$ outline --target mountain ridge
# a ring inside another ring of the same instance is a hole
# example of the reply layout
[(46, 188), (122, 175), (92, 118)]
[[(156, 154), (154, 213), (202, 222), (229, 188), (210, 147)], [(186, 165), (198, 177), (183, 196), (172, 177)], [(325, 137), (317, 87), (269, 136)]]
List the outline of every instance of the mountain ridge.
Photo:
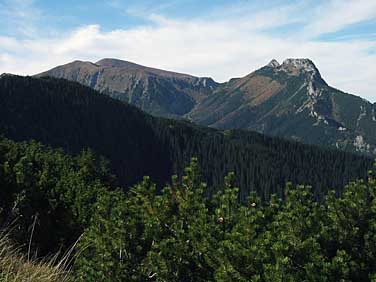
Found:
[(179, 119), (187, 119), (201, 125), (222, 129), (245, 129), (254, 130), (267, 135), (284, 137), (310, 144), (330, 146), (345, 150), (371, 154), (376, 154), (376, 126), (375, 105), (364, 99), (352, 94), (345, 93), (328, 85), (311, 59), (303, 58), (289, 58), (280, 63), (274, 59), (264, 66), (242, 77), (231, 79), (224, 83), (218, 83), (210, 78), (200, 78), (189, 75), (150, 68), (125, 61), (106, 58), (95, 63), (85, 62), (75, 62), (52, 69), (36, 76), (51, 76), (76, 81), (110, 96), (129, 103), (153, 115)]

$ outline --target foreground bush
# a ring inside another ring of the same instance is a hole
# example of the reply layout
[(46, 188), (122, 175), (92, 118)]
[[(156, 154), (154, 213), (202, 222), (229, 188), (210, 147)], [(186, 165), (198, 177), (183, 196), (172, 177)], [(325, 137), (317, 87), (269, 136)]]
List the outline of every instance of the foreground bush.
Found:
[[(239, 190), (234, 183), (235, 175), (231, 173), (226, 178), (220, 192), (213, 197), (207, 197), (207, 186), (201, 180), (198, 162), (194, 159), (181, 178), (173, 176), (171, 182), (160, 192), (148, 177), (127, 191), (115, 187), (115, 180), (108, 171), (106, 163), (87, 150), (75, 157), (67, 156), (63, 151), (50, 149), (35, 142), (19, 143), (4, 139), (0, 144), (0, 222), (5, 223), (17, 219), (17, 227), (12, 233), (12, 239), (28, 247), (31, 225), (34, 234), (30, 250), (41, 255), (54, 253), (60, 249), (66, 250), (83, 233), (77, 249), (77, 259), (72, 264), (72, 275), (76, 280), (84, 282), (141, 281), (193, 282), (216, 281), (220, 282), (239, 281), (291, 282), (296, 281), (376, 281), (376, 181), (371, 171), (367, 181), (361, 180), (352, 182), (342, 189), (328, 193), (323, 201), (318, 201), (310, 187), (286, 185), (281, 198), (274, 195), (265, 203), (255, 194), (251, 194), (246, 202), (239, 201)], [(1, 274), (3, 281), (44, 281), (38, 279), (59, 277), (59, 267), (55, 272), (52, 262), (32, 263), (6, 248), (8, 244), (3, 242)], [(55, 281), (64, 281), (64, 275)], [(18, 280), (23, 275), (27, 278)]]
[(160, 193), (156, 193), (156, 186), (147, 178), (124, 196), (122, 192), (112, 192), (101, 195), (95, 205), (95, 212), (81, 242), (85, 250), (76, 261), (75, 270), (79, 281), (195, 281), (257, 281), (280, 282), (311, 281), (376, 281), (376, 183), (371, 173), (367, 182), (361, 180), (348, 184), (340, 198), (333, 190), (322, 202), (315, 201), (310, 187), (286, 185), (283, 201), (274, 195), (268, 203), (262, 203), (256, 195), (252, 194), (246, 204), (240, 204), (238, 200), (238, 189), (233, 186), (234, 175), (230, 174), (226, 179), (226, 187), (211, 200), (204, 196), (206, 184), (201, 183), (196, 159), (194, 159), (180, 182), (175, 176), (170, 184)]

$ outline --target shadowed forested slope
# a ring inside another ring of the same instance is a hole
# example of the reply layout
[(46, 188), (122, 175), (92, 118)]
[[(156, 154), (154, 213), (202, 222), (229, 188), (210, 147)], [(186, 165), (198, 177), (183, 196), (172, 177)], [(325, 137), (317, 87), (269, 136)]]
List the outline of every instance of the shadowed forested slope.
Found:
[(282, 188), (287, 180), (296, 183), (313, 185), (315, 194), (321, 194), (323, 189), (335, 188), (339, 191), (351, 178), (364, 177), (373, 160), (366, 157), (304, 145), (275, 138), (270, 138), (253, 132), (237, 131), (222, 131), (196, 126), (188, 123), (151, 117), (132, 106), (99, 94), (95, 91), (81, 85), (61, 79), (44, 78), (40, 79), (14, 76), (1, 76), (0, 81), (0, 134), (15, 140), (24, 140), (35, 139), (45, 144), (63, 148), (70, 153), (78, 153), (84, 148), (90, 148), (96, 153), (105, 157), (111, 162), (112, 170), (118, 177), (120, 184), (126, 187), (139, 181), (144, 175), (148, 175), (160, 185), (164, 184), (172, 173), (181, 171), (193, 156), (197, 156), (202, 169), (203, 179), (209, 183), (208, 193), (212, 193), (213, 186), (219, 190), (223, 183), (223, 176), (230, 171), (237, 171), (237, 182), (240, 187), (240, 198), (244, 200), (250, 191), (257, 191), (261, 197), (268, 198), (273, 191), (282, 196)]

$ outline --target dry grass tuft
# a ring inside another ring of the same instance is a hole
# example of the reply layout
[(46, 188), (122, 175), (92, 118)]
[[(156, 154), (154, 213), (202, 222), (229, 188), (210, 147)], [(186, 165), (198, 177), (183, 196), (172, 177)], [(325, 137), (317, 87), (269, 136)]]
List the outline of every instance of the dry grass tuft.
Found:
[(61, 260), (57, 262), (57, 256), (42, 260), (29, 260), (27, 256), (21, 255), (19, 251), (12, 245), (7, 235), (0, 232), (0, 282), (70, 282), (74, 281), (70, 277), (67, 269), (69, 253)]

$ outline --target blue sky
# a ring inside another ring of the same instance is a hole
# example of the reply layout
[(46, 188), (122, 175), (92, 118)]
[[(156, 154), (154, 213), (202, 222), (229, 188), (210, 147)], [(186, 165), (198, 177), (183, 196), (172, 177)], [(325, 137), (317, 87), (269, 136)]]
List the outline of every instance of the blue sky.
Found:
[(372, 101), (376, 101), (376, 91), (373, 85), (376, 77), (376, 0), (285, 1), (279, 0), (263, 1), (241, 0), (163, 0), (159, 1), (147, 0), (83, 0), (48, 1), (44, 0), (0, 0), (0, 73), (7, 72), (22, 74), (33, 74), (76, 59), (95, 61), (105, 57), (113, 57), (151, 66), (203, 76), (210, 76), (219, 81), (224, 81), (232, 77), (242, 76), (266, 64), (273, 58), (281, 61), (290, 57), (307, 57), (313, 60), (328, 83), (342, 90), (362, 96)]

